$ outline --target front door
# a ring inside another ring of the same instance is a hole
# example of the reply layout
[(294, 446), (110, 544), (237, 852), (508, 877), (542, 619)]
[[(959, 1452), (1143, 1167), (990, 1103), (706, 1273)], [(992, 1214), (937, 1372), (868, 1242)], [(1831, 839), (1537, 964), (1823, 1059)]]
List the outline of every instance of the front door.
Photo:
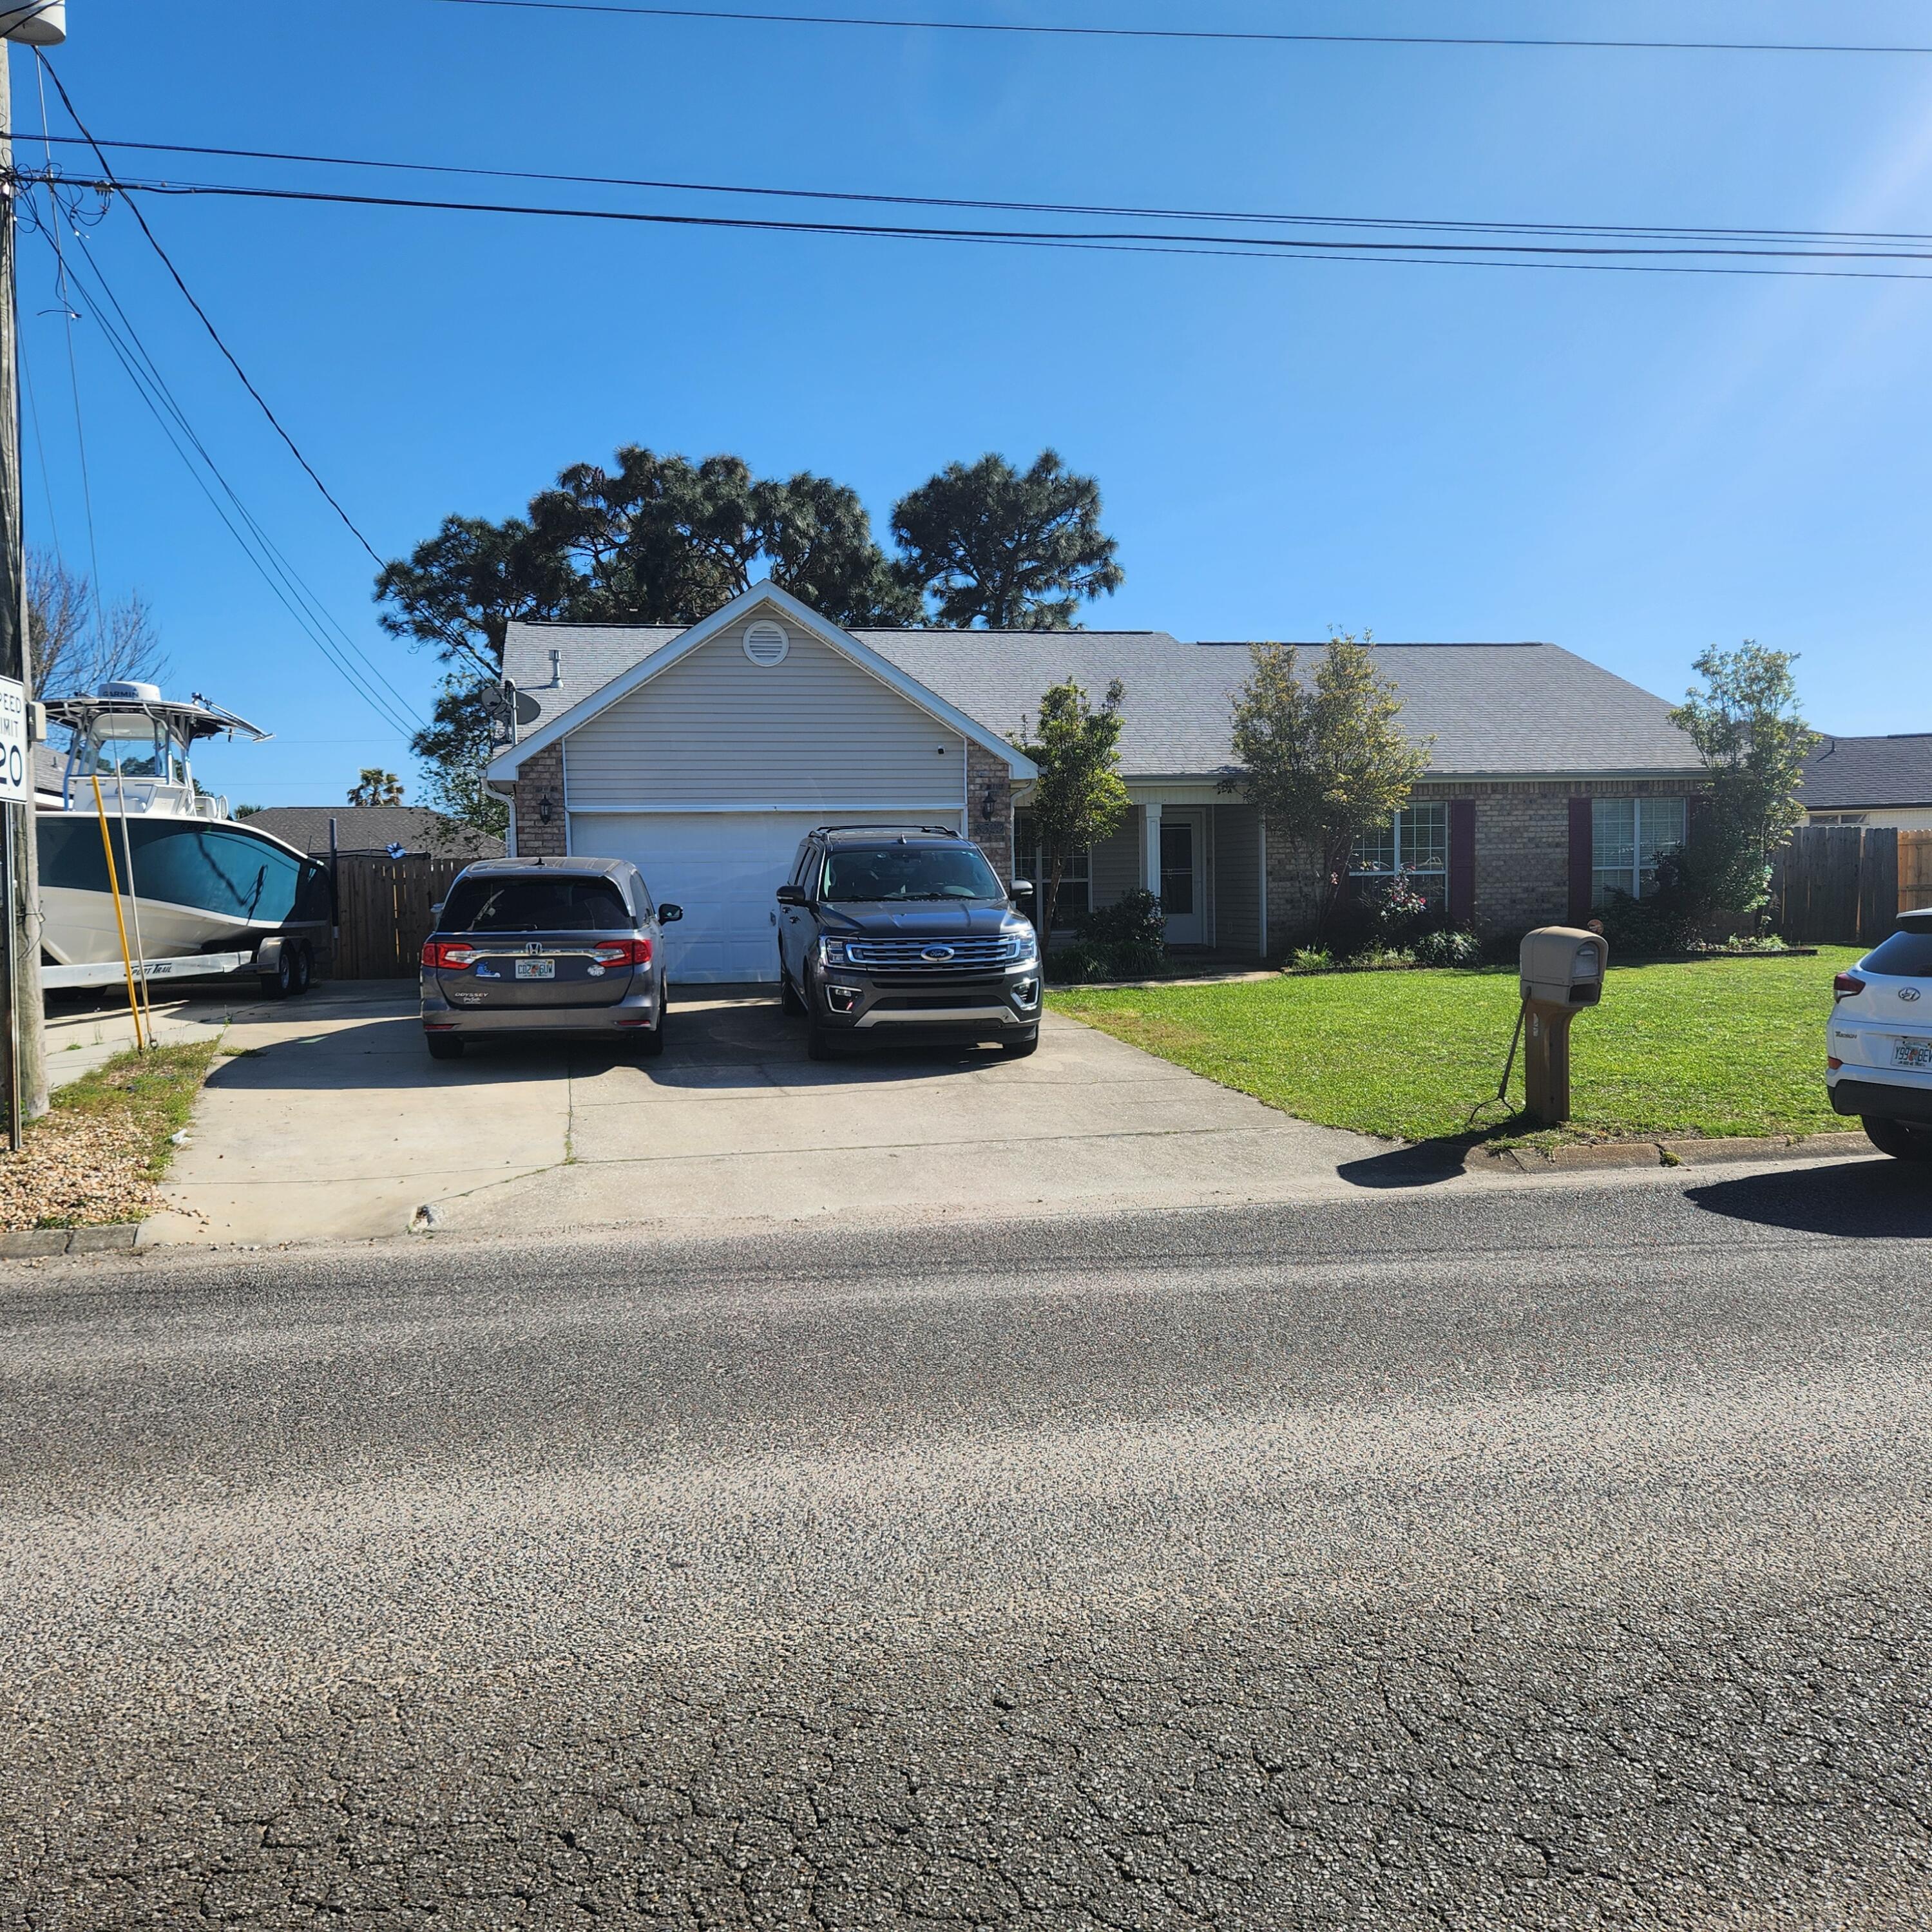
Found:
[(1198, 946), (1207, 943), (1203, 873), (1205, 814), (1198, 810), (1171, 809), (1162, 813), (1160, 831), (1161, 896), (1166, 916), (1166, 937), (1169, 944)]

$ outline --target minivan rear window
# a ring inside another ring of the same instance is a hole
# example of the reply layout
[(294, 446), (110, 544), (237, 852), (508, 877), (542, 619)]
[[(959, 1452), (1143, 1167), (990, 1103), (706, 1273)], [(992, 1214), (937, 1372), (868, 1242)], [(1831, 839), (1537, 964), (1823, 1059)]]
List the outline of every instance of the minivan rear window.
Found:
[(1862, 964), (1873, 974), (1886, 976), (1932, 978), (1932, 933), (1903, 932), (1893, 934), (1871, 952)]
[(634, 917), (619, 890), (608, 879), (559, 874), (546, 876), (478, 878), (458, 880), (449, 894), (440, 922), (441, 931), (457, 932), (627, 931), (634, 925)]

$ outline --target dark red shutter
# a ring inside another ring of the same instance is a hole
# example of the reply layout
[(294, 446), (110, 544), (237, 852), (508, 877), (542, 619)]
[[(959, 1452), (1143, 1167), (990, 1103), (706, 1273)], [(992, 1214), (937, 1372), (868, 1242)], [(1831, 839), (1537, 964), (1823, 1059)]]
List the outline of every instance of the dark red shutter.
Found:
[(1587, 797), (1571, 797), (1568, 806), (1568, 919), (1574, 926), (1586, 922), (1591, 910), (1594, 845), (1592, 800)]
[(1454, 799), (1448, 803), (1448, 914), (1451, 926), (1466, 928), (1473, 926), (1475, 910), (1475, 801), (1472, 799)]

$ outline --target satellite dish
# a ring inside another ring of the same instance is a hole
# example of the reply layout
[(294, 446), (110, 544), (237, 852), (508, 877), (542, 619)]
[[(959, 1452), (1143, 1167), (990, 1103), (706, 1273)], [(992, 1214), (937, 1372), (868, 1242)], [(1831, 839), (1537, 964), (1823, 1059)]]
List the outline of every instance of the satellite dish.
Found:
[(542, 715), (542, 707), (536, 700), (520, 690), (515, 694), (515, 714), (518, 724), (521, 727), (536, 722)]
[(63, 44), (66, 38), (65, 0), (6, 0), (0, 6), (0, 32), (5, 38), (32, 46), (54, 46)]

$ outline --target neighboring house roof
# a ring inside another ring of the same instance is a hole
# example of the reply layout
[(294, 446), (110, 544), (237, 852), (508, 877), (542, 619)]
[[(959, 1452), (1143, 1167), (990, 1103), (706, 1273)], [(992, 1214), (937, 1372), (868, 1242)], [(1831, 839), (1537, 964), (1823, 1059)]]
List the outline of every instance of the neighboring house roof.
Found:
[(1802, 801), (1808, 809), (1932, 806), (1932, 732), (1878, 736), (1828, 737), (1814, 749), (1805, 766)]
[[(974, 632), (858, 629), (851, 636), (1000, 739), (1022, 733), (1047, 686), (1070, 676), (1097, 700), (1114, 676), (1126, 686), (1121, 770), (1128, 778), (1198, 777), (1232, 765), (1231, 710), (1251, 662), (1245, 645), (1183, 643), (1165, 632)], [(1419, 737), (1434, 734), (1430, 771), (1443, 776), (1576, 772), (1691, 775), (1702, 769), (1692, 742), (1670, 722), (1665, 701), (1558, 646), (1546, 644), (1376, 644), (1376, 662), (1402, 696), (1404, 727)], [(506, 671), (541, 708), (538, 721), (524, 728), (524, 740), (587, 700), (683, 633), (665, 628), (514, 623), (509, 627)], [(560, 650), (560, 682), (549, 692), (530, 688), (550, 676), (550, 650)], [(1323, 646), (1302, 646), (1306, 665)]]
[(466, 860), (503, 855), (504, 840), (469, 829), (425, 806), (286, 806), (265, 808), (249, 815), (248, 823), (313, 856), (326, 856), (330, 850), (329, 821), (335, 821), (338, 851), (381, 853), (394, 843), (409, 851)]

